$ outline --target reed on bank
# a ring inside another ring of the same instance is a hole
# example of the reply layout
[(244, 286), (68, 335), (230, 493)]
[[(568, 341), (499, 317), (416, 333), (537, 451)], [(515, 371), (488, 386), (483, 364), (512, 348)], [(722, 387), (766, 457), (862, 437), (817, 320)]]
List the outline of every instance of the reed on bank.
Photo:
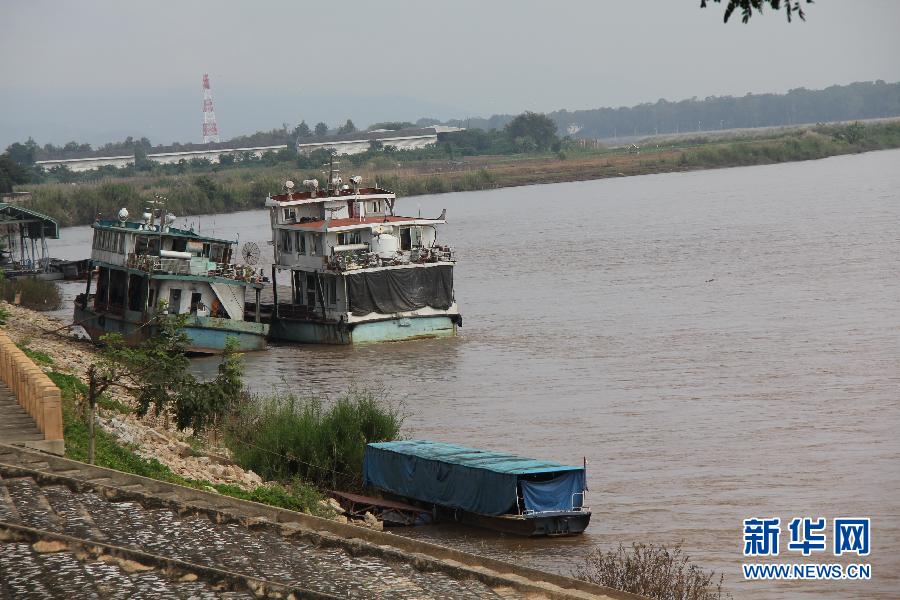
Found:
[(332, 489), (358, 488), (362, 479), (363, 457), (367, 443), (393, 440), (399, 438), (404, 417), (400, 407), (387, 401), (382, 392), (359, 388), (352, 388), (334, 400), (321, 396), (299, 396), (289, 393), (263, 397), (258, 396), (245, 403), (225, 427), (225, 442), (238, 464), (260, 474), (263, 478), (280, 481), (301, 480)]
[(55, 282), (25, 277), (10, 279), (5, 278), (0, 271), (0, 299), (4, 300), (9, 303), (16, 303), (26, 308), (41, 311), (58, 310), (62, 305), (62, 298), (58, 287)]

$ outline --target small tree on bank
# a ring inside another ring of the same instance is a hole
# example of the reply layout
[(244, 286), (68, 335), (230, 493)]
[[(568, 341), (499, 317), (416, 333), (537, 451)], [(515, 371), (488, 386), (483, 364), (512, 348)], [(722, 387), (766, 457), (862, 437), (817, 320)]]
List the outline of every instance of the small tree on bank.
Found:
[(98, 360), (87, 367), (88, 387), (87, 398), (89, 438), (88, 461), (94, 464), (96, 406), (102, 395), (113, 387), (132, 393), (137, 403), (136, 415), (144, 417), (152, 408), (157, 416), (167, 410), (175, 415), (175, 425), (181, 430), (191, 426), (197, 434), (211, 425), (216, 428), (224, 415), (236, 405), (241, 393), (243, 368), (241, 357), (236, 351), (236, 341), (228, 340), (217, 377), (207, 382), (198, 382), (188, 370), (190, 364), (185, 355), (188, 339), (183, 330), (185, 315), (157, 316), (158, 330), (154, 335), (135, 347), (128, 347), (120, 334), (108, 334), (102, 338), (104, 345)]
[(557, 127), (553, 120), (543, 114), (531, 112), (526, 112), (515, 117), (505, 128), (505, 133), (514, 143), (525, 151), (546, 150), (558, 142)]

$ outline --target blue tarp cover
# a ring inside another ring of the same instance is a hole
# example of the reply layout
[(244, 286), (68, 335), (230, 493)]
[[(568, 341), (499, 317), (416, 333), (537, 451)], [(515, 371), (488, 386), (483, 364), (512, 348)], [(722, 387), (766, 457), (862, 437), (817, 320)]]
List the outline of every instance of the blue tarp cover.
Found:
[[(399, 441), (367, 444), (364, 462), (364, 484), (417, 500), (489, 515), (500, 515), (511, 511), (516, 506), (517, 482), (528, 475), (560, 473), (540, 489), (529, 483), (533, 506), (566, 505), (565, 509), (571, 508), (571, 488), (581, 492), (584, 487), (584, 471), (582, 467), (567, 466), (556, 463), (525, 458), (503, 453), (423, 440)], [(554, 492), (566, 495), (556, 501), (549, 498)], [(535, 510), (550, 510), (545, 508), (531, 508), (526, 498), (526, 507)]]
[(570, 510), (574, 507), (581, 507), (583, 503), (583, 492), (585, 488), (585, 475), (583, 470), (559, 474), (560, 475), (550, 480), (541, 482), (522, 480), (521, 485), (525, 508), (537, 512)]

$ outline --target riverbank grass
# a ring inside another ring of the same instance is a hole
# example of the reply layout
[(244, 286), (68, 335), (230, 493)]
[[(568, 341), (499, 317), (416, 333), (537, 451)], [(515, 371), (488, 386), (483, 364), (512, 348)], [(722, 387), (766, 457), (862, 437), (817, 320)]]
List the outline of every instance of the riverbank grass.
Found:
[(361, 486), (363, 459), (366, 443), (398, 439), (404, 418), (400, 407), (392, 404), (378, 391), (353, 388), (333, 401), (326, 397), (313, 396), (299, 397), (292, 394), (258, 397), (244, 404), (226, 427), (225, 442), (237, 462), (266, 478), (282, 481), (302, 480), (333, 489), (357, 489)]
[[(181, 477), (156, 459), (148, 459), (137, 454), (134, 448), (120, 442), (112, 435), (99, 427), (95, 427), (95, 464), (104, 467), (161, 481), (207, 491), (212, 489), (221, 494), (327, 518), (333, 516), (333, 512), (319, 503), (326, 497), (313, 486), (297, 480), (285, 485), (262, 485), (248, 491), (237, 486)], [(61, 390), (66, 458), (87, 463), (89, 440), (88, 425), (77, 399), (87, 393), (87, 386), (73, 375), (52, 371), (48, 375)], [(118, 412), (131, 412), (125, 405), (105, 396), (98, 401), (99, 407)]]

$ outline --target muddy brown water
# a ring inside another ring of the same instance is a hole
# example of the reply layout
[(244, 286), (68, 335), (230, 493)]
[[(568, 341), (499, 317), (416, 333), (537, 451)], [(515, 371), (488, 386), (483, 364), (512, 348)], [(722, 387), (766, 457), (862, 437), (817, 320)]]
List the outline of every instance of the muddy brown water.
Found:
[[(384, 387), (407, 410), (406, 434), (578, 464), (586, 456), (593, 521), (586, 535), (566, 539), (524, 540), (448, 525), (402, 531), (408, 535), (568, 574), (589, 550), (639, 542), (682, 542), (693, 562), (725, 574), (727, 587), (738, 597), (898, 597), (900, 590), (900, 158), (900, 151), (886, 151), (791, 164), (624, 178), (401, 199), (398, 213), (433, 215), (448, 207), (448, 222), (438, 238), (458, 250), (455, 286), (465, 325), (456, 339), (352, 347), (277, 346), (246, 357), (248, 383), (256, 390), (343, 391), (350, 384)], [(778, 515), (783, 521), (780, 562), (847, 563), (825, 551), (808, 558), (787, 549), (787, 521), (796, 516), (835, 517), (872, 517), (872, 537), (871, 582), (744, 582), (742, 574), (743, 518)], [(188, 219), (207, 233), (256, 241), (271, 262), (267, 212), (260, 211)], [(53, 248), (55, 256), (84, 257), (89, 253), (88, 228), (70, 228)], [(211, 373), (216, 361), (197, 360), (197, 371)]]

